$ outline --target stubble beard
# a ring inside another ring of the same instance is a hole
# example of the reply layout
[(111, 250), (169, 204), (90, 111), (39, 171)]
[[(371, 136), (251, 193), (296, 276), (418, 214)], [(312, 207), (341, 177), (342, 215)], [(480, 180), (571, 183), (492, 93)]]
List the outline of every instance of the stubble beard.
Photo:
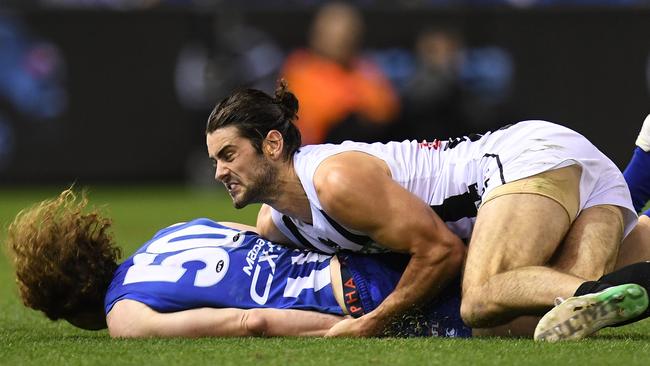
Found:
[(254, 171), (258, 173), (253, 178), (247, 186), (240, 199), (233, 198), (233, 204), (236, 209), (240, 209), (252, 203), (261, 203), (269, 200), (270, 197), (277, 191), (278, 173), (278, 169), (263, 158), (261, 158), (256, 165)]

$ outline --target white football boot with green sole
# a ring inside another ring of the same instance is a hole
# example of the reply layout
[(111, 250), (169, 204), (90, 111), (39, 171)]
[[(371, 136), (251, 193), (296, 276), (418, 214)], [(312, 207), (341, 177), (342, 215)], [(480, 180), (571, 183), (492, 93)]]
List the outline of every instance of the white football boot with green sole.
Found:
[(564, 340), (575, 340), (584, 338), (604, 327), (617, 324), (633, 318), (643, 313), (648, 308), (648, 296), (644, 288), (635, 284), (625, 284), (605, 289), (601, 292), (568, 298), (567, 300), (556, 299), (557, 305), (541, 318), (535, 330), (534, 339), (538, 341), (547, 341), (552, 342)]

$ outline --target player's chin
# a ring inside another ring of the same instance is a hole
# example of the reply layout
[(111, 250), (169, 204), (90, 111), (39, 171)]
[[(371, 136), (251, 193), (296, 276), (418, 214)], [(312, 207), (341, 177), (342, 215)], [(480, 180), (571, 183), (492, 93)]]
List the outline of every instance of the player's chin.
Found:
[(235, 195), (231, 195), (233, 205), (236, 209), (240, 209), (245, 207), (246, 206), (250, 203), (248, 199), (246, 199), (245, 195), (241, 194)]

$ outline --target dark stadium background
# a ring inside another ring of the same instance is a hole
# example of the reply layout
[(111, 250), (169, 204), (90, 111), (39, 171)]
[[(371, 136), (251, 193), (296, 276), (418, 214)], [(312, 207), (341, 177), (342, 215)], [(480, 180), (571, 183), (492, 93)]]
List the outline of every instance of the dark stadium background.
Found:
[[(548, 345), (527, 339), (441, 339), (436, 337), (417, 339), (206, 338), (202, 339), (111, 339), (107, 331), (87, 332), (62, 321), (54, 322), (22, 304), (5, 238), (7, 227), (19, 211), (58, 194), (72, 184), (80, 191), (87, 190), (91, 204), (113, 220), (112, 232), (125, 258), (161, 228), (198, 217), (254, 224), (259, 205), (236, 211), (228, 195), (212, 178), (213, 172), (204, 148), (204, 126), (212, 105), (236, 86), (255, 85), (271, 90), (276, 78), (275, 72), (290, 50), (307, 45), (308, 28), (322, 0), (0, 0), (0, 247), (0, 365), (314, 365), (545, 365), (576, 364), (647, 365), (650, 358), (650, 321), (604, 330), (591, 340)], [(355, 0), (366, 21), (365, 51), (379, 61), (399, 88), (403, 81), (418, 32), (434, 26), (459, 31), (475, 57), (466, 79), (493, 106), (479, 113), (471, 132), (484, 131), (523, 119), (542, 118), (568, 125), (587, 136), (622, 168), (627, 163), (643, 119), (650, 111), (650, 0)], [(445, 127), (431, 120), (434, 133), (426, 138), (446, 137), (434, 132)], [(407, 121), (397, 119), (393, 132), (399, 134)], [(210, 58), (210, 69), (200, 62)]]
[[(4, 6), (0, 16), (20, 22), (23, 30), (33, 40), (43, 40), (56, 47), (60, 59), (59, 82), (63, 100), (49, 115), (38, 114), (45, 106), (36, 102), (31, 113), (22, 111), (0, 94), (0, 119), (4, 124), (4, 133), (0, 138), (0, 184), (122, 183), (143, 182), (181, 183), (191, 181), (199, 184), (210, 180), (209, 162), (205, 159), (203, 127), (212, 103), (223, 97), (226, 89), (216, 90), (212, 99), (190, 106), (181, 102), (175, 80), (180, 50), (193, 42), (215, 46), (211, 39), (234, 19), (261, 32), (285, 52), (305, 44), (309, 24), (319, 2), (282, 1), (202, 2), (200, 7), (187, 1), (141, 9), (39, 6), (37, 2), (24, 3), (13, 1)], [(514, 7), (494, 2), (448, 1), (429, 5), (424, 1), (401, 2), (360, 1), (367, 27), (363, 45), (368, 50), (411, 49), (416, 33), (430, 25), (449, 25), (462, 32), (469, 47), (495, 46), (508, 52), (512, 62), (512, 79), (498, 116), (479, 128), (486, 130), (522, 119), (546, 119), (566, 125), (582, 133), (623, 168), (632, 151), (632, 145), (642, 120), (650, 110), (650, 7), (644, 2), (598, 2), (596, 6), (585, 6), (581, 1), (555, 2), (548, 6)], [(232, 86), (246, 84), (235, 75), (221, 75)]]

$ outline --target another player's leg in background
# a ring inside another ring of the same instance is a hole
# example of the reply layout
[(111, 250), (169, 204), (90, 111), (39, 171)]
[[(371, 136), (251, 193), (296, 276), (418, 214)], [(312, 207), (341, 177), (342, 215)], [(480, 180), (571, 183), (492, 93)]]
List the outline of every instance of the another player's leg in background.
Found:
[(633, 156), (624, 172), (624, 176), (630, 190), (635, 209), (640, 212), (650, 199), (650, 115), (648, 115), (643, 123), (642, 128), (636, 141), (636, 145)]
[[(647, 204), (650, 200), (650, 114), (643, 123), (641, 130), (637, 139), (633, 157), (628, 164), (624, 172), (624, 176), (630, 190), (633, 203), (636, 210), (641, 211)], [(627, 265), (642, 261), (650, 261), (650, 209), (644, 213), (640, 214), (638, 224), (622, 243), (616, 267), (621, 268)]]

